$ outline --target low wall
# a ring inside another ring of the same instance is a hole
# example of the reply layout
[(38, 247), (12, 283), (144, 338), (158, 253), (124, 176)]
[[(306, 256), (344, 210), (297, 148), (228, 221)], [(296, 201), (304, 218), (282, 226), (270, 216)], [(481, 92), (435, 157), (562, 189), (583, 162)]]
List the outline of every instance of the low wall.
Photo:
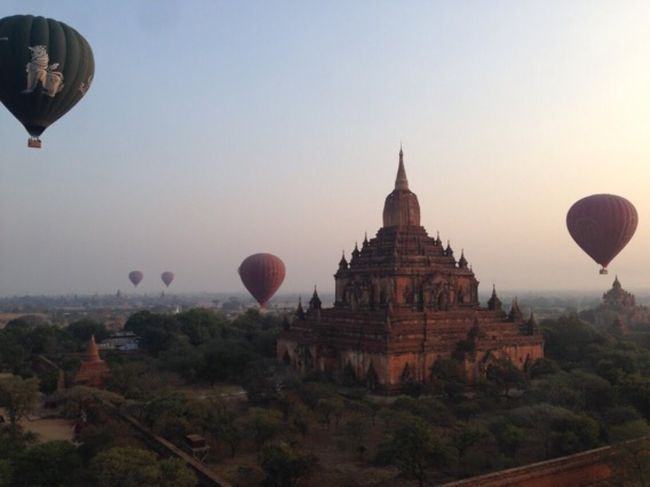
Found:
[(444, 484), (441, 487), (588, 487), (610, 485), (621, 474), (616, 467), (622, 452), (629, 453), (649, 442), (650, 437), (644, 437), (611, 446), (590, 450), (572, 455), (551, 460), (536, 463)]

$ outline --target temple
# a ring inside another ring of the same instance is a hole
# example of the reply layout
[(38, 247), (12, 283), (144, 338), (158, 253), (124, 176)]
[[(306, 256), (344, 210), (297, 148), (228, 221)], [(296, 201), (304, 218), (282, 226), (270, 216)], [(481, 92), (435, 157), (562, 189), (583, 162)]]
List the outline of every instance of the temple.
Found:
[(335, 276), (335, 302), (333, 308), (323, 308), (316, 288), (306, 310), (299, 304), (295, 319), (286, 328), (277, 341), (277, 358), (304, 373), (315, 370), (334, 375), (345, 372), (375, 391), (386, 394), (399, 393), (408, 382), (426, 383), (431, 380), (432, 369), (439, 360), (453, 359), (460, 363), (470, 381), (484, 374), (492, 362), (507, 358), (520, 369), (543, 356), (543, 340), (533, 316), (525, 320), (516, 299), (507, 315), (494, 289), (486, 307), (479, 306), (478, 282), (463, 252), (457, 260), (449, 241), (444, 246), (439, 236), (430, 237), (420, 223), (420, 209), (417, 197), (410, 189), (405, 169), (403, 152), (400, 148), (397, 176), (394, 189), (386, 198), (383, 211), (383, 226), (372, 239), (364, 238), (360, 249), (356, 243), (349, 262), (343, 254)]
[(616, 276), (611, 289), (603, 294), (603, 306), (608, 308), (621, 310), (632, 309), (636, 306), (635, 298), (633, 294), (623, 289), (617, 275)]
[(625, 335), (634, 327), (639, 327), (646, 329), (650, 322), (650, 309), (637, 303), (634, 295), (623, 288), (617, 275), (611, 288), (603, 294), (602, 301), (598, 307), (582, 311), (580, 317), (592, 323), (602, 330), (617, 335)]
[(97, 345), (94, 336), (92, 336), (87, 350), (83, 355), (79, 371), (77, 373), (74, 381), (75, 385), (82, 385), (101, 388), (105, 386), (105, 382), (109, 375), (109, 368), (105, 361), (101, 359)]

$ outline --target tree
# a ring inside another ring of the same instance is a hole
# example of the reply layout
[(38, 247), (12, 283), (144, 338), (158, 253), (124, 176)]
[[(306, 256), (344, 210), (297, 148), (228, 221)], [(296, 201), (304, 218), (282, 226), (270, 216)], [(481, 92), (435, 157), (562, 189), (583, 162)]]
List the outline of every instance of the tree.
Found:
[(442, 391), (451, 399), (457, 399), (462, 396), (467, 386), (464, 372), (460, 363), (456, 360), (451, 359), (445, 360), (439, 359), (433, 365), (431, 371), (431, 382), (428, 388), (432, 389), (434, 393), (438, 393)]
[(104, 324), (90, 319), (81, 319), (83, 320), (76, 321), (70, 324), (67, 328), (68, 333), (80, 344), (83, 345), (87, 344), (93, 335), (97, 341), (101, 341), (109, 336), (109, 333)]
[(165, 314), (157, 314), (144, 310), (131, 315), (125, 324), (124, 330), (133, 332), (140, 337), (139, 346), (155, 356), (162, 351), (167, 350), (170, 346), (174, 338), (180, 331), (180, 325), (174, 316)]
[(13, 476), (13, 468), (11, 462), (8, 460), (0, 459), (0, 487), (10, 487), (12, 482)]
[(317, 463), (316, 457), (310, 454), (302, 454), (297, 452), (285, 442), (277, 442), (279, 443), (269, 444), (264, 447), (260, 455), (260, 464), (266, 475), (264, 485), (268, 487), (292, 487), (297, 485), (298, 480), (305, 477), (313, 471)]
[(187, 335), (191, 344), (197, 346), (207, 342), (218, 336), (224, 336), (226, 325), (222, 316), (209, 309), (199, 308), (194, 308), (179, 314), (176, 318), (180, 324), (180, 328), (183, 333)]
[(525, 376), (521, 370), (514, 366), (510, 359), (502, 359), (489, 366), (486, 372), (486, 376), (487, 380), (492, 381), (498, 388), (502, 395), (507, 396), (510, 389), (522, 385), (525, 381)]
[(91, 468), (98, 487), (188, 487), (196, 485), (196, 478), (193, 472), (188, 469), (181, 460), (166, 460), (158, 461), (154, 453), (142, 449), (128, 448), (113, 448), (101, 452), (91, 461)]
[(35, 407), (38, 397), (38, 388), (39, 384), (37, 379), (24, 379), (14, 376), (9, 378), (0, 379), (0, 403), (5, 409), (8, 415), (12, 431), (12, 436), (16, 437), (18, 430), (18, 423), (23, 416), (29, 412)]
[(509, 457), (513, 458), (520, 446), (526, 440), (526, 434), (525, 430), (515, 425), (507, 419), (499, 416), (491, 425), (491, 430), (502, 452), (506, 454)]
[(235, 421), (235, 414), (227, 408), (226, 404), (221, 399), (210, 399), (210, 412), (206, 420), (206, 428), (214, 438), (227, 446), (230, 450), (231, 457), (234, 457), (243, 437), (242, 429), (239, 423)]
[(264, 443), (270, 440), (280, 431), (282, 424), (280, 420), (280, 415), (276, 411), (258, 408), (251, 408), (248, 416), (245, 421), (244, 427), (250, 437), (254, 442), (258, 450), (261, 448)]
[(428, 424), (420, 418), (409, 415), (403, 416), (391, 433), (385, 438), (379, 448), (377, 460), (380, 463), (386, 463), (395, 465), (405, 477), (416, 479), (420, 487), (422, 487), (427, 478), (427, 468), (434, 466), (445, 466), (451, 463), (451, 453), (438, 442)]
[(75, 446), (67, 441), (52, 441), (34, 446), (21, 453), (16, 462), (13, 487), (66, 487), (72, 484), (71, 480), (73, 479), (81, 465), (81, 458)]
[[(250, 355), (242, 357), (239, 361), (246, 362), (248, 369), (241, 382), (242, 386), (246, 391), (249, 402), (254, 405), (266, 406), (272, 402), (277, 401), (280, 397), (280, 390), (279, 381), (277, 375), (277, 364), (275, 361), (261, 360), (253, 364), (250, 363)], [(243, 368), (243, 362), (242, 365), (235, 365), (233, 369), (239, 369)]]
[(458, 451), (459, 460), (463, 458), (468, 449), (488, 436), (488, 434), (482, 424), (463, 424), (455, 435), (453, 441), (454, 445)]
[(196, 475), (192, 470), (188, 468), (182, 460), (174, 458), (165, 459), (158, 462), (160, 471), (160, 479), (159, 483), (160, 487), (193, 487), (197, 485), (197, 479)]

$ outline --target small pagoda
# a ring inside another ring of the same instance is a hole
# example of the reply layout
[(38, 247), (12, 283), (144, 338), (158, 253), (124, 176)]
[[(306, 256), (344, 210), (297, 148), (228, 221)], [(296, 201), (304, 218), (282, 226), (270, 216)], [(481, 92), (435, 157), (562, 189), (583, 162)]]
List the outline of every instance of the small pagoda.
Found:
[(93, 335), (86, 351), (82, 357), (81, 365), (75, 377), (74, 384), (100, 388), (104, 388), (106, 380), (110, 374), (109, 368), (106, 362), (101, 359), (94, 335)]

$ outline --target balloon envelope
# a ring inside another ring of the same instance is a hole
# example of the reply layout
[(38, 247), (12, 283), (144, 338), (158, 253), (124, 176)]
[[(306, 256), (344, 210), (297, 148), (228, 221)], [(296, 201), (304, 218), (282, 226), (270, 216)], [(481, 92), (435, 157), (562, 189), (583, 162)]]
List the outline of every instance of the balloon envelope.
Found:
[(274, 255), (266, 253), (259, 253), (247, 257), (241, 264), (238, 271), (241, 279), (244, 285), (250, 293), (258, 302), (263, 309), (267, 303), (279, 288), (284, 280), (285, 274), (285, 266), (281, 259)]
[(130, 281), (131, 281), (135, 288), (142, 281), (143, 277), (143, 273), (140, 271), (135, 270), (130, 272), (128, 276)]
[(27, 15), (16, 15), (0, 19), (0, 100), (13, 115), (21, 122), (32, 137), (36, 139), (53, 123), (70, 110), (85, 94), (91, 85), (94, 73), (94, 60), (92, 51), (88, 43), (77, 31), (63, 23), (55, 20)]
[(596, 194), (584, 198), (574, 203), (567, 213), (566, 222), (569, 233), (575, 241), (589, 256), (603, 267), (602, 273), (615, 256), (622, 250), (634, 235), (638, 222), (638, 216), (635, 207), (626, 199), (617, 195), (605, 194)]
[(174, 275), (171, 271), (166, 271), (161, 274), (161, 278), (163, 282), (168, 288), (174, 279)]

